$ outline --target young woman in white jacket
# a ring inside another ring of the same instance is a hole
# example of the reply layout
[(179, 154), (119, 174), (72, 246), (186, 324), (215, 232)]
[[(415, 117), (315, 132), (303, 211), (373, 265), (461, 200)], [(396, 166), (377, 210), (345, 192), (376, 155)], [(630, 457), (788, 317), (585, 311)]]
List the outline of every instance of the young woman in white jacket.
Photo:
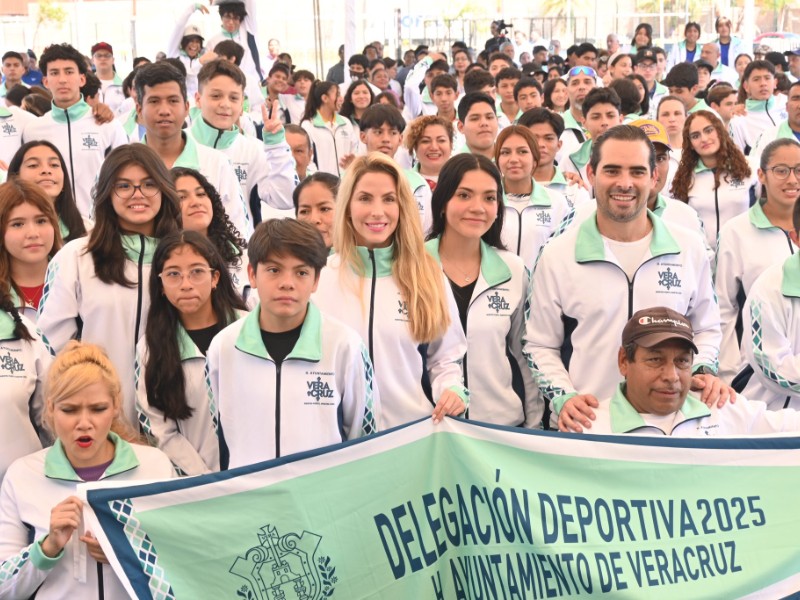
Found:
[(334, 254), (321, 274), (314, 300), (322, 312), (343, 321), (359, 332), (368, 349), (381, 399), (384, 429), (432, 415), (436, 422), (446, 415), (461, 415), (468, 408), (469, 397), (463, 383), (461, 362), (466, 351), (466, 341), (458, 320), (458, 312), (453, 296), (437, 263), (425, 250), (417, 205), (402, 170), (390, 157), (374, 152), (355, 159), (347, 171), (338, 193), (334, 232)]
[(43, 422), (56, 438), (54, 446), (17, 459), (8, 469), (0, 493), (0, 598), (19, 598), (93, 600), (99, 597), (108, 600), (121, 600), (128, 597), (121, 583), (110, 567), (102, 549), (83, 521), (83, 503), (76, 495), (77, 486), (82, 482), (103, 480), (124, 481), (169, 479), (174, 475), (168, 458), (158, 449), (130, 443), (137, 435), (119, 420), (122, 413), (120, 380), (108, 357), (96, 346), (71, 341), (52, 364), (47, 376)]
[(745, 301), (754, 282), (772, 265), (781, 263), (797, 252), (797, 247), (791, 239), (793, 209), (800, 195), (800, 179), (790, 173), (781, 179), (776, 172), (783, 174), (784, 168), (792, 168), (800, 164), (800, 144), (792, 139), (778, 139), (766, 146), (760, 158), (761, 162), (758, 175), (764, 197), (747, 212), (732, 219), (721, 229), (716, 264), (715, 287), (719, 301), (721, 325), (723, 336), (720, 352), (720, 375), (729, 382), (734, 378), (746, 362), (740, 350), (740, 340), (737, 334)]
[(123, 413), (130, 422), (136, 422), (134, 362), (137, 343), (144, 334), (149, 298), (147, 284), (154, 250), (158, 239), (179, 228), (180, 211), (179, 202), (170, 174), (157, 154), (145, 144), (129, 144), (113, 150), (105, 160), (99, 174), (95, 195), (95, 225), (89, 237), (71, 241), (55, 255), (48, 268), (43, 297), (40, 304), (38, 326), (54, 350), (60, 351), (70, 339), (76, 338), (103, 346), (119, 373), (122, 383)]
[(182, 224), (184, 229), (198, 232), (210, 240), (226, 264), (227, 270), (235, 288), (245, 302), (250, 306), (257, 304), (257, 298), (251, 291), (247, 274), (245, 250), (248, 245), (241, 233), (231, 221), (226, 212), (219, 193), (209, 181), (200, 172), (190, 168), (174, 167), (171, 172), (180, 201)]
[(301, 125), (308, 133), (312, 143), (313, 160), (317, 170), (339, 176), (341, 164), (346, 164), (358, 150), (359, 144), (358, 136), (350, 120), (337, 113), (337, 105), (339, 98), (339, 85), (330, 82), (318, 81), (313, 84), (307, 100), (305, 113)]
[(205, 357), (213, 337), (238, 318), (245, 305), (232, 284), (223, 259), (209, 239), (194, 231), (171, 232), (160, 241), (155, 253), (149, 283), (151, 301), (144, 338), (139, 343), (137, 351), (136, 387), (139, 421), (143, 429), (170, 458), (180, 474), (196, 475), (220, 470), (217, 434), (213, 423), (206, 382)]
[(42, 442), (49, 443), (49, 437), (41, 428), (41, 417), (44, 405), (43, 396), (44, 379), (51, 360), (51, 356), (32, 322), (21, 316), (8, 295), (3, 295), (0, 299), (0, 374), (0, 404), (2, 411), (0, 422), (0, 483), (3, 479), (6, 471), (14, 460), (42, 448)]
[(674, 199), (683, 201), (696, 210), (703, 224), (709, 246), (715, 251), (720, 230), (732, 218), (747, 211), (754, 201), (754, 187), (756, 180), (743, 153), (735, 144), (718, 117), (710, 111), (700, 110), (688, 116), (684, 125), (681, 160), (672, 182), (671, 195)]
[(0, 244), (0, 293), (10, 296), (16, 308), (35, 323), (39, 303), (41, 299), (45, 282), (45, 275), (50, 259), (61, 247), (61, 238), (58, 227), (58, 219), (51, 201), (37, 185), (15, 177), (0, 186), (0, 230), (2, 237)]
[(460, 322), (467, 339), (467, 352), (464, 362), (465, 384), (470, 390), (470, 405), (467, 418), (509, 426), (539, 427), (544, 407), (522, 350), (529, 274), (521, 258), (504, 247), (502, 236), (506, 215), (500, 173), (490, 160), (482, 156), (465, 153), (451, 158), (443, 167), (432, 201), (433, 225), (426, 248), (441, 264), (458, 306)]

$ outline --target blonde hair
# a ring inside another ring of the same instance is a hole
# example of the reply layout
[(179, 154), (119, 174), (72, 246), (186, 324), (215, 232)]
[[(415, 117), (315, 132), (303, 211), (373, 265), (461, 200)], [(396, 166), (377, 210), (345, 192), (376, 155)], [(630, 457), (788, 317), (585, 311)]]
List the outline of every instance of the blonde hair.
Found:
[(73, 396), (95, 383), (101, 383), (106, 386), (112, 401), (113, 409), (117, 412), (110, 429), (127, 442), (139, 442), (140, 438), (133, 428), (126, 421), (122, 407), (122, 398), (121, 385), (116, 369), (104, 351), (99, 346), (80, 342), (73, 340), (56, 356), (48, 372), (44, 388), (45, 403), (42, 421), (44, 427), (55, 435), (53, 415), (55, 404)]
[[(355, 160), (346, 171), (337, 196), (333, 244), (334, 250), (339, 255), (343, 267), (348, 266), (360, 276), (360, 284), (363, 290), (366, 267), (357, 251), (356, 235), (352, 223), (350, 209), (351, 198), (360, 179), (365, 173), (387, 173), (396, 183), (399, 214), (397, 226), (392, 237), (393, 249), (392, 276), (407, 303), (410, 334), (417, 343), (428, 343), (442, 337), (449, 326), (451, 318), (447, 304), (441, 269), (425, 249), (417, 204), (407, 180), (397, 164), (390, 158), (378, 152), (372, 152)], [(342, 269), (340, 276), (344, 275), (346, 269)]]

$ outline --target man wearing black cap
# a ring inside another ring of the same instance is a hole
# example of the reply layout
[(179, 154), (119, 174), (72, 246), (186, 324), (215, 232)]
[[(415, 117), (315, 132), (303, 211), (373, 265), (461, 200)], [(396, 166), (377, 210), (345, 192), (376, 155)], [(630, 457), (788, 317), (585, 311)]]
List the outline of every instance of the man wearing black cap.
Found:
[(105, 42), (98, 42), (91, 48), (92, 56), (92, 62), (95, 68), (95, 72), (101, 83), (101, 89), (98, 95), (98, 100), (108, 106), (116, 115), (125, 98), (122, 88), (122, 80), (116, 72), (114, 68), (114, 62), (113, 49), (111, 45)]
[(690, 393), (693, 359), (697, 350), (690, 321), (678, 312), (665, 307), (654, 307), (635, 312), (622, 331), (622, 344), (618, 352), (618, 368), (624, 379), (610, 399), (600, 401), (594, 411), (594, 419), (586, 433), (609, 434), (664, 435), (679, 437), (710, 437), (724, 435), (761, 435), (800, 430), (800, 412), (792, 410), (769, 411), (763, 402), (751, 402), (740, 396), (721, 407), (709, 407)]
[(647, 92), (650, 98), (650, 107), (657, 107), (661, 99), (669, 93), (667, 88), (656, 81), (657, 69), (657, 56), (653, 49), (649, 48), (639, 49), (634, 58), (634, 71), (644, 77), (647, 87)]

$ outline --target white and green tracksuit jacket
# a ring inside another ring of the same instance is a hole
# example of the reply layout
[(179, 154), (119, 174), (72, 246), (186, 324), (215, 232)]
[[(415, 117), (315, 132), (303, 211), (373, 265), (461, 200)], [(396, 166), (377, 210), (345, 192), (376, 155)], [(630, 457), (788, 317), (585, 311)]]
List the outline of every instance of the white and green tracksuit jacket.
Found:
[(715, 279), (715, 287), (719, 303), (722, 334), (722, 344), (720, 350), (720, 376), (727, 381), (731, 381), (745, 364), (736, 330), (736, 324), (753, 283), (771, 265), (782, 262), (796, 252), (797, 248), (791, 241), (787, 232), (773, 225), (766, 216), (760, 203), (756, 203), (748, 212), (733, 218), (721, 229), (717, 253)]
[[(539, 427), (545, 407), (522, 352), (522, 341), (525, 330), (525, 312), (530, 273), (519, 257), (508, 251), (499, 250), (481, 242), (481, 260), (480, 273), (475, 285), (467, 314), (467, 353), (464, 360), (464, 384), (470, 391), (470, 405), (466, 418), (508, 426)], [(512, 387), (512, 368), (520, 368), (525, 395), (521, 398)], [(426, 248), (439, 261), (439, 237), (426, 243)]]
[(631, 280), (608, 249), (593, 216), (553, 239), (544, 247), (531, 280), (530, 307), (524, 350), (546, 401), (552, 403), (554, 416), (558, 413), (566, 400), (576, 394), (592, 394), (599, 398), (611, 396), (618, 381), (617, 356), (624, 325), (636, 310), (656, 306), (665, 306), (684, 314), (692, 323), (699, 352), (695, 358), (695, 369), (703, 365), (716, 372), (720, 338), (719, 311), (713, 289), (710, 264), (703, 244), (692, 231), (667, 223), (648, 211), (653, 230), (649, 251)]
[(189, 418), (178, 421), (165, 418), (163, 411), (151, 405), (148, 400), (146, 388), (146, 368), (149, 350), (145, 336), (140, 340), (137, 349), (135, 374), (136, 378), (136, 405), (139, 423), (143, 431), (154, 439), (158, 448), (168, 455), (179, 475), (198, 475), (219, 470), (219, 448), (217, 432), (212, 419), (206, 374), (206, 359), (182, 326), (178, 324), (176, 333), (180, 351), (186, 402), (193, 412)]
[[(253, 219), (260, 216), (262, 203), (277, 209), (293, 209), (292, 192), (299, 183), (291, 150), (286, 140), (283, 130), (276, 134), (265, 134), (263, 143), (257, 139), (243, 135), (237, 127), (229, 131), (224, 131), (211, 127), (201, 116), (193, 121), (190, 131), (191, 136), (201, 145), (223, 152), (231, 162), (248, 208), (248, 214), (254, 224), (261, 219)], [(254, 215), (254, 207), (258, 214)]]
[(800, 413), (793, 410), (770, 411), (763, 402), (749, 400), (743, 396), (738, 396), (735, 403), (727, 403), (720, 408), (707, 406), (692, 394), (687, 395), (684, 404), (679, 410), (671, 430), (666, 432), (658, 425), (647, 420), (649, 416), (638, 413), (625, 396), (624, 383), (619, 385), (611, 399), (600, 400), (598, 408), (594, 409), (596, 419), (586, 433), (603, 435), (622, 434), (681, 437), (686, 438), (704, 438), (720, 436), (741, 436), (764, 435), (786, 432), (796, 432), (800, 427)]
[(742, 350), (748, 364), (754, 372), (743, 393), (748, 397), (766, 402), (772, 410), (788, 407), (797, 409), (800, 405), (800, 322), (797, 316), (800, 309), (800, 258), (796, 255), (788, 258), (781, 264), (773, 264), (757, 279), (750, 289), (743, 313), (743, 327)]
[(23, 322), (34, 339), (30, 341), (20, 339), (14, 335), (15, 322), (8, 313), (0, 311), (0, 405), (3, 409), (0, 424), (0, 475), (1, 483), (8, 467), (14, 460), (42, 448), (42, 440), (49, 442), (48, 436), (41, 430), (41, 418), (44, 407), (43, 389), (45, 377), (51, 361), (51, 356), (34, 324), (23, 316)]
[(720, 175), (719, 187), (715, 189), (714, 176), (714, 170), (707, 167), (700, 160), (694, 172), (694, 178), (688, 194), (688, 205), (696, 211), (703, 224), (708, 244), (715, 252), (717, 245), (717, 239), (722, 226), (734, 217), (747, 211), (755, 200), (754, 187), (757, 178), (753, 173), (748, 180), (736, 179), (727, 174)]
[(338, 114), (335, 115), (335, 126), (333, 130), (327, 126), (318, 112), (311, 120), (305, 120), (300, 124), (307, 132), (311, 138), (313, 153), (313, 161), (318, 171), (329, 173), (338, 177), (340, 173), (339, 161), (347, 154), (354, 154), (358, 152), (359, 140), (350, 121)]
[[(339, 254), (329, 257), (327, 267), (322, 270), (317, 291), (312, 297), (323, 313), (339, 319), (356, 330), (366, 345), (375, 370), (377, 387), (380, 391), (383, 428), (389, 428), (431, 415), (436, 402), (444, 391), (448, 389), (457, 393), (468, 407), (468, 393), (463, 385), (462, 360), (467, 348), (466, 340), (459, 321), (458, 310), (448, 284), (442, 274), (442, 284), (448, 299), (451, 322), (443, 337), (426, 345), (412, 340), (408, 327), (407, 303), (396, 283), (392, 274), (393, 246), (371, 250), (358, 246), (358, 254), (364, 264), (364, 276), (359, 276), (350, 267), (341, 265)], [(427, 397), (423, 387), (423, 377), (426, 373), (430, 379), (433, 401)]]
[(300, 336), (293, 349), (280, 365), (276, 365), (264, 346), (259, 323), (260, 306), (244, 318), (228, 326), (214, 338), (207, 354), (207, 368), (212, 417), (220, 438), (221, 467), (233, 468), (338, 443), (372, 434), (381, 426), (379, 400), (374, 386), (372, 365), (360, 337), (350, 328), (321, 312), (310, 302)]
[[(61, 441), (57, 440), (54, 446), (28, 455), (14, 462), (8, 470), (0, 494), (0, 598), (31, 598), (35, 596), (37, 600), (94, 600), (98, 598), (121, 600), (129, 597), (110, 565), (99, 565), (88, 553), (86, 545), (78, 539), (85, 533), (85, 523), (77, 530), (60, 554), (50, 559), (42, 552), (41, 544), (50, 530), (51, 509), (68, 497), (76, 495), (78, 485), (82, 482), (67, 459)], [(108, 433), (115, 446), (114, 458), (100, 481), (128, 482), (162, 480), (174, 477), (172, 466), (168, 458), (158, 449), (138, 444), (129, 444), (113, 433)]]
[(82, 99), (67, 109), (58, 108), (53, 104), (51, 110), (44, 115), (28, 123), (23, 131), (22, 142), (38, 140), (48, 140), (58, 148), (64, 158), (74, 193), (74, 197), (79, 210), (84, 218), (92, 218), (94, 205), (92, 189), (105, 158), (112, 149), (128, 143), (128, 138), (121, 124), (116, 120), (100, 125), (96, 123), (90, 106)]
[[(199, 143), (192, 136), (182, 133), (185, 144), (183, 151), (175, 162), (173, 167), (184, 167), (194, 169), (203, 174), (215, 188), (219, 194), (226, 212), (232, 223), (247, 240), (252, 234), (254, 228), (249, 216), (249, 210), (232, 163), (224, 153)], [(142, 142), (146, 144), (146, 135)]]
[(102, 346), (117, 369), (120, 378), (123, 400), (123, 412), (129, 423), (136, 423), (134, 367), (137, 343), (144, 335), (150, 300), (148, 283), (157, 239), (140, 235), (122, 236), (122, 243), (127, 258), (124, 269), (127, 279), (134, 283), (133, 287), (103, 283), (98, 279), (91, 253), (87, 252), (88, 238), (80, 238), (65, 245), (54, 257), (48, 267), (43, 295), (40, 303), (38, 325), (46, 341), (55, 352), (61, 351), (70, 339), (77, 339)]
[(28, 123), (37, 120), (36, 116), (15, 106), (0, 106), (0, 161), (4, 162), (8, 165), (18, 149), (22, 144), (22, 136), (24, 128)]
[(553, 233), (572, 210), (564, 195), (555, 190), (534, 182), (529, 203), (521, 212), (504, 197), (505, 210), (501, 238), (507, 249), (521, 257), (526, 268), (532, 270), (541, 249)]
[(776, 105), (776, 98), (772, 96), (767, 100), (746, 100), (747, 115), (736, 116), (731, 119), (730, 126), (734, 142), (742, 149), (744, 153), (749, 155), (764, 131), (777, 126), (788, 118), (785, 108)]

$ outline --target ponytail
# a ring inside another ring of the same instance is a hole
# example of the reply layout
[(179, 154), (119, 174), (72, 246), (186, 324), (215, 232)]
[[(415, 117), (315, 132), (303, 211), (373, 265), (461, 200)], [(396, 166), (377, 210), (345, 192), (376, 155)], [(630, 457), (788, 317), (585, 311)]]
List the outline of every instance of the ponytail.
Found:
[(17, 308), (8, 294), (4, 294), (0, 303), (0, 310), (2, 310), (11, 316), (14, 321), (15, 325), (13, 333), (17, 339), (28, 341), (33, 341), (33, 337), (26, 326)]
[(301, 122), (307, 120), (312, 120), (322, 104), (322, 96), (327, 95), (333, 87), (338, 86), (335, 83), (327, 81), (320, 81), (318, 80), (313, 83), (307, 99), (305, 111)]

